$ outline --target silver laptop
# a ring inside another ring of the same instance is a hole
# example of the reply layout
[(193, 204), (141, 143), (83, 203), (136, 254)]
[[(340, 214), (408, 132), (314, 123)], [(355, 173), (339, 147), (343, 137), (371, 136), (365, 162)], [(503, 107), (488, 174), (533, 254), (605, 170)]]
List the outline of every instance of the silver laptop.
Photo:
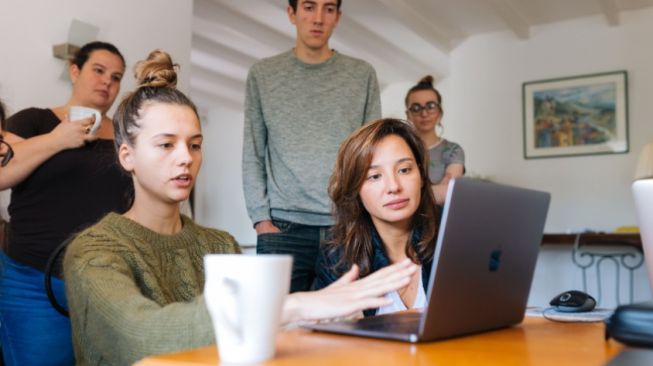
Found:
[(306, 327), (318, 331), (400, 340), (410, 342), (432, 341), (501, 328), (520, 323), (523, 319), (541, 241), (550, 199), (549, 193), (479, 181), (466, 178), (458, 178), (450, 182), (435, 251), (427, 294), (427, 303), (422, 312), (405, 312), (375, 316), (361, 319), (311, 325)]

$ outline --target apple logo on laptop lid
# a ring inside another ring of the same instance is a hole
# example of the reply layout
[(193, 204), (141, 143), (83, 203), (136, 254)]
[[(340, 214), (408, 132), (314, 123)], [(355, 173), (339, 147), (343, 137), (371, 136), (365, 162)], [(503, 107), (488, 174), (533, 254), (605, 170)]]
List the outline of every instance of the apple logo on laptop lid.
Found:
[(489, 262), (489, 266), (488, 267), (490, 272), (497, 272), (499, 268), (501, 261), (501, 259), (502, 251), (500, 246), (498, 249), (493, 250), (490, 254)]

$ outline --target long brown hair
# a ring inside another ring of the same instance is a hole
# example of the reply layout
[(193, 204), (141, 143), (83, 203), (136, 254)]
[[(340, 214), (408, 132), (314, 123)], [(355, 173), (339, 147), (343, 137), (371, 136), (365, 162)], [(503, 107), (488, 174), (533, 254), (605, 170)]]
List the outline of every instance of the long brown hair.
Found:
[[(374, 227), (370, 216), (363, 204), (359, 194), (370, 166), (376, 144), (388, 135), (397, 135), (405, 141), (414, 155), (421, 177), (422, 185), (420, 202), (412, 221), (412, 232), (406, 245), (406, 254), (414, 263), (421, 263), (421, 259), (432, 258), (434, 251), (439, 218), (429, 179), (426, 152), (422, 142), (411, 125), (404, 121), (386, 117), (359, 128), (343, 142), (339, 149), (333, 174), (330, 179), (328, 191), (333, 203), (333, 214), (336, 222), (332, 229), (333, 238), (329, 243), (331, 251), (341, 248), (344, 254), (334, 269), (349, 269), (354, 264), (359, 265), (361, 277), (370, 273), (373, 250), (372, 234)], [(411, 245), (412, 236), (417, 228), (421, 236), (416, 246)]]

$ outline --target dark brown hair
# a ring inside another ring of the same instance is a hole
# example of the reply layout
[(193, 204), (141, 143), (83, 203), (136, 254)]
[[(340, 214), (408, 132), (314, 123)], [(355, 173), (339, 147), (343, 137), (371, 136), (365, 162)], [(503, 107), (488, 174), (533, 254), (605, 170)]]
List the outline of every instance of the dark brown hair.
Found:
[(405, 100), (405, 107), (408, 108), (409, 98), (411, 94), (418, 91), (427, 90), (433, 91), (436, 95), (438, 104), (440, 104), (440, 112), (443, 113), (442, 104), (442, 99), (441, 95), (437, 89), (435, 89), (433, 85), (434, 79), (431, 75), (428, 75), (419, 80), (417, 84), (410, 88), (406, 95)]
[(374, 228), (371, 218), (364, 206), (360, 197), (360, 191), (372, 161), (375, 147), (381, 140), (390, 135), (396, 135), (403, 139), (412, 151), (421, 176), (422, 185), (420, 203), (413, 217), (412, 230), (419, 229), (420, 237), (415, 249), (411, 243), (412, 233), (406, 245), (406, 254), (414, 263), (421, 263), (420, 258), (431, 258), (434, 252), (436, 235), (438, 227), (438, 213), (429, 178), (426, 151), (421, 140), (411, 125), (402, 120), (385, 118), (366, 125), (358, 129), (343, 142), (339, 149), (333, 174), (330, 179), (328, 191), (333, 203), (333, 214), (336, 222), (332, 229), (333, 239), (329, 244), (332, 251), (341, 247), (344, 254), (335, 269), (348, 269), (354, 264), (359, 265), (361, 277), (370, 273), (373, 253), (372, 233)]
[[(290, 5), (295, 13), (296, 13), (298, 0), (289, 0), (289, 7)], [(342, 0), (337, 0), (337, 9), (340, 10), (342, 2)]]
[(70, 63), (76, 65), (79, 70), (81, 70), (83, 66), (89, 58), (92, 52), (98, 50), (105, 50), (117, 56), (121, 59), (124, 67), (125, 65), (125, 60), (123, 56), (117, 48), (113, 44), (105, 42), (98, 41), (94, 41), (86, 44), (79, 49), (71, 60)]

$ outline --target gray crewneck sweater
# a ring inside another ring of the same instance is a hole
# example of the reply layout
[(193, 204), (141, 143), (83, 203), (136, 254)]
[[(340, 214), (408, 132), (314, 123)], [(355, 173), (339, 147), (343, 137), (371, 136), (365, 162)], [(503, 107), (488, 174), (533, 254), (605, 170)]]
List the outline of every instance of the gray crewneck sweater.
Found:
[(249, 70), (246, 89), (243, 159), (243, 183), (248, 212), (253, 224), (272, 217), (306, 225), (332, 225), (331, 204), (327, 191), (328, 181), (331, 174), (338, 149), (342, 141), (363, 124), (381, 117), (380, 95), (378, 83), (374, 69), (366, 62), (334, 52), (332, 57), (320, 64), (306, 64), (295, 57), (292, 50), (260, 61)]

